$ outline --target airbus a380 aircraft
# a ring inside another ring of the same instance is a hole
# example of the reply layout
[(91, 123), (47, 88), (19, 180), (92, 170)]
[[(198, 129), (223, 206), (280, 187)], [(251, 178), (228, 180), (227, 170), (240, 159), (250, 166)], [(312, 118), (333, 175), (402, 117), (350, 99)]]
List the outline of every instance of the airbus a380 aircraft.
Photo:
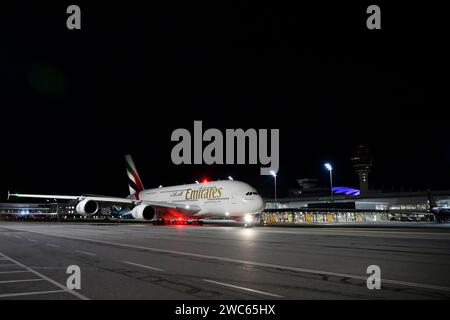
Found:
[(172, 217), (184, 219), (198, 219), (208, 217), (224, 216), (237, 220), (243, 220), (246, 226), (250, 226), (254, 219), (254, 215), (263, 211), (265, 206), (263, 200), (256, 190), (246, 183), (228, 180), (157, 188), (145, 190), (131, 156), (125, 156), (127, 167), (127, 173), (129, 181), (130, 194), (127, 198), (95, 196), (86, 195), (78, 196), (54, 195), (22, 194), (8, 194), (12, 197), (55, 199), (61, 199), (77, 201), (76, 212), (81, 215), (95, 215), (99, 210), (99, 203), (112, 204), (127, 204), (133, 206), (131, 213), (132, 218), (139, 220), (155, 221), (162, 217)]

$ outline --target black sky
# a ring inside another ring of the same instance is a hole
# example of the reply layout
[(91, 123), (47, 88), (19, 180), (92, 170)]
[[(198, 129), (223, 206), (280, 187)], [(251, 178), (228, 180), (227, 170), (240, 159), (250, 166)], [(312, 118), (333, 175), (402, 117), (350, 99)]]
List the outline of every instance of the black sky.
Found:
[(375, 160), (371, 181), (375, 188), (449, 189), (450, 175), (449, 121), (445, 111), (448, 107), (448, 81), (445, 77), (448, 66), (444, 10), (436, 5), (404, 3), (390, 4), (378, 2), (382, 10), (382, 30), (368, 31), (365, 26), (367, 2), (304, 5), (266, 4), (245, 2), (150, 5), (133, 2), (119, 3), (78, 1), (82, 11), (82, 31), (69, 31), (66, 27), (66, 7), (76, 2), (36, 3), (5, 6), (0, 21), (0, 79), (2, 152), (0, 175), (0, 189), (24, 192), (85, 193), (121, 195), (127, 192), (123, 154), (132, 153), (146, 187), (185, 183), (204, 177), (223, 179), (230, 175), (253, 184), (266, 195), (272, 195), (272, 177), (259, 176), (259, 166), (174, 166), (170, 160), (172, 130), (180, 127), (192, 130), (193, 120), (203, 120), (204, 128), (279, 128), (281, 139), (280, 193), (285, 195), (300, 177), (317, 177), (327, 184), (327, 173), (323, 169), (323, 161), (334, 163), (336, 185), (357, 186), (357, 178), (351, 169), (350, 156), (359, 143), (369, 144)]

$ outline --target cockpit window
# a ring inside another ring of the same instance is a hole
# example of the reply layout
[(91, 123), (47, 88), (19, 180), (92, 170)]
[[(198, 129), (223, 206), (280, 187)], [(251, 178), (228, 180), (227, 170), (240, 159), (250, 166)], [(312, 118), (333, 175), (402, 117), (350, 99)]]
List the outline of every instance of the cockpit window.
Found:
[(246, 196), (254, 195), (258, 195), (258, 192), (248, 192), (247, 191)]

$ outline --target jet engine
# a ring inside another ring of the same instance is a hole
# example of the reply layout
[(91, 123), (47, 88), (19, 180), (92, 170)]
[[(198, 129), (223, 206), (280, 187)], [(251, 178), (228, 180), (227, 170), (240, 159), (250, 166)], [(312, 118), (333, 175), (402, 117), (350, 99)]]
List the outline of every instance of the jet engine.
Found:
[(137, 220), (152, 220), (155, 216), (155, 209), (151, 206), (143, 204), (137, 206), (135, 206), (132, 211), (132, 217)]
[(76, 211), (78, 214), (85, 215), (92, 215), (98, 212), (99, 207), (96, 201), (88, 198), (79, 202), (76, 207)]

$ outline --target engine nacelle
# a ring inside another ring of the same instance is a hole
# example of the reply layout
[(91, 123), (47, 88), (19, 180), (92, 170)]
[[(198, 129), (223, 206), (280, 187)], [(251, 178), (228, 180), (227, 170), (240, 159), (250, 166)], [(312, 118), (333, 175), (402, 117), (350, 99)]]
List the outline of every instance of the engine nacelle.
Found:
[(152, 206), (141, 204), (142, 205), (135, 206), (132, 211), (132, 217), (137, 220), (148, 220), (146, 221), (152, 220), (155, 216), (156, 211), (155, 210)]
[(99, 207), (96, 201), (88, 198), (79, 202), (76, 207), (76, 211), (78, 214), (85, 215), (92, 215), (98, 212)]

